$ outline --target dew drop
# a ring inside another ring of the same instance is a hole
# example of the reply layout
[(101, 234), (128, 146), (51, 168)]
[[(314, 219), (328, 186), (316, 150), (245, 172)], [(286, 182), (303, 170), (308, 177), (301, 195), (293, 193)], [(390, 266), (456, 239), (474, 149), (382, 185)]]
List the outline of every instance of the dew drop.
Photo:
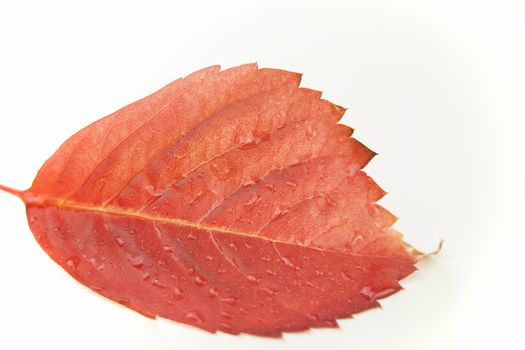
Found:
[(243, 179), (241, 183), (242, 188), (243, 187), (246, 187), (256, 184), (256, 182), (250, 179), (246, 180)]
[(293, 265), (289, 259), (285, 257), (281, 257), (282, 261), (284, 262), (286, 266), (291, 267), (295, 267), (295, 265)]
[(293, 286), (294, 285), (299, 287), (303, 285), (302, 284), (299, 280), (294, 280), (293, 282)]
[(191, 275), (191, 276), (195, 274), (195, 269), (190, 267), (189, 269), (188, 267), (188, 274)]
[(387, 288), (383, 290), (375, 292), (371, 287), (367, 286), (361, 289), (360, 294), (364, 296), (370, 300), (373, 301), (384, 298), (396, 292), (395, 291), (395, 290), (391, 288)]
[(363, 241), (363, 237), (361, 235), (357, 235), (352, 239), (351, 244), (353, 246), (354, 246), (358, 244), (362, 241)]
[(253, 141), (253, 136), (251, 132), (247, 133), (249, 134), (243, 134), (239, 136), (239, 141), (242, 145), (243, 144), (249, 143)]
[(295, 188), (299, 185), (297, 183), (289, 181), (286, 181), (286, 185), (287, 185), (293, 188)]
[(353, 281), (351, 277), (349, 275), (348, 276), (346, 272), (341, 271), (340, 274), (341, 277), (346, 280)]
[(261, 288), (264, 292), (270, 296), (273, 296), (277, 294), (277, 291), (270, 288), (264, 287), (262, 288)]
[(173, 289), (173, 295), (175, 300), (179, 300), (183, 299), (184, 295), (183, 291), (179, 288), (175, 286)]
[(309, 138), (310, 138), (314, 137), (318, 135), (318, 131), (309, 123), (307, 123), (306, 126), (306, 130), (305, 135)]
[(277, 274), (277, 272), (269, 269), (268, 270), (267, 268), (266, 273), (271, 276), (276, 276)]
[(255, 193), (253, 193), (251, 197), (244, 203), (244, 206), (248, 206), (247, 207), (251, 206), (256, 203), (259, 198), (257, 194)]
[(374, 298), (375, 300), (384, 298), (395, 293), (395, 289), (389, 288), (382, 290), (375, 293)]
[(142, 255), (132, 256), (128, 254), (128, 256), (127, 254), (128, 259), (133, 266), (139, 269), (143, 267), (144, 260), (144, 256)]
[(211, 168), (211, 169), (216, 177), (222, 180), (224, 180), (227, 178), (231, 171), (231, 169), (227, 162), (223, 160), (219, 159), (216, 160), (209, 163)]
[(373, 300), (374, 294), (371, 287), (365, 286), (367, 287), (363, 287), (359, 293), (364, 296), (370, 300)]
[(130, 302), (129, 299), (125, 299), (124, 298), (116, 300), (119, 304), (127, 306), (129, 306)]
[(144, 186), (144, 188), (150, 195), (154, 197), (158, 197), (162, 195), (164, 191), (163, 189), (155, 189), (151, 184), (147, 184), (149, 185)]
[(272, 218), (273, 221), (281, 220), (284, 217), (289, 213), (289, 210), (287, 210), (281, 211), (281, 210), (277, 208)]
[(203, 320), (201, 316), (195, 311), (191, 312), (189, 312), (186, 314), (186, 318), (190, 321), (195, 323), (199, 323), (199, 324), (203, 322)]
[(326, 327), (332, 328), (336, 328), (338, 327), (338, 323), (334, 320), (325, 320), (324, 323)]
[(150, 283), (155, 286), (161, 288), (166, 288), (168, 287), (157, 279), (155, 279)]
[(103, 288), (99, 286), (95, 285), (89, 285), (89, 288), (93, 289), (94, 291), (99, 292), (103, 291)]
[(195, 284), (199, 286), (204, 286), (206, 284), (206, 280), (205, 280), (201, 277), (197, 275), (195, 277)]
[(245, 308), (241, 307), (238, 308), (239, 313), (245, 315), (249, 315), (249, 313)]
[(193, 233), (189, 233), (187, 236), (188, 239), (196, 240), (197, 238)]
[(247, 278), (249, 282), (256, 284), (260, 282), (260, 279), (259, 279), (253, 275), (247, 275), (246, 278)]
[(209, 256), (204, 257), (207, 259), (205, 260), (212, 261), (213, 259), (213, 257), (208, 255)]
[(262, 259), (261, 260), (264, 262), (269, 262), (272, 260), (268, 257), (264, 256), (260, 258)]
[(329, 197), (331, 196), (326, 196), (325, 198), (328, 205), (329, 206), (333, 207), (337, 206), (337, 202), (336, 202), (331, 198)]
[(316, 315), (307, 313), (308, 314), (306, 314), (308, 318), (314, 321), (318, 321), (319, 319), (320, 318)]
[(125, 241), (120, 237), (115, 237), (115, 240), (118, 245), (118, 246), (122, 247), (125, 243)]
[(240, 150), (249, 150), (254, 148), (258, 145), (257, 144), (256, 142), (247, 142), (249, 143), (244, 143), (240, 146), (239, 147)]
[(66, 260), (66, 264), (69, 268), (74, 269), (76, 269), (77, 268), (80, 261), (80, 259), (76, 257), (74, 257)]
[(233, 243), (229, 243), (229, 247), (236, 251), (238, 251), (238, 247)]
[(173, 248), (167, 245), (166, 245), (164, 246), (163, 247), (164, 251), (172, 253), (174, 252)]
[(232, 327), (228, 324), (224, 323), (220, 323), (219, 326), (222, 329), (226, 331), (232, 331)]
[(276, 186), (271, 183), (265, 183), (265, 187), (266, 187), (273, 192), (277, 192), (277, 190)]
[(308, 160), (312, 158), (312, 153), (308, 151), (303, 154), (298, 155), (297, 160), (295, 161), (299, 162), (303, 162)]
[(162, 232), (160, 228), (156, 225), (154, 223), (153, 227), (155, 231), (156, 236), (159, 238), (163, 237), (162, 236)]
[(226, 312), (227, 311), (222, 311), (221, 314), (222, 317), (229, 319), (233, 318), (233, 314)]
[(223, 298), (220, 298), (221, 301), (229, 305), (236, 305), (238, 301), (238, 299), (233, 297), (227, 297)]
[(151, 276), (149, 272), (145, 272), (142, 276), (142, 280), (144, 281), (148, 281)]
[(213, 287), (209, 289), (208, 293), (211, 298), (214, 298), (219, 296), (219, 294), (216, 288)]

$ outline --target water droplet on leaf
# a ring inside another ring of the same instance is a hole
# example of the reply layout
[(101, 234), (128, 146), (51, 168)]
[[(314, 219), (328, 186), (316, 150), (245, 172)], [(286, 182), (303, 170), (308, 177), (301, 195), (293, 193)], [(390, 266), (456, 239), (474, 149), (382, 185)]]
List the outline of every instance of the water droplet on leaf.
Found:
[(161, 288), (167, 288), (167, 285), (164, 284), (157, 279), (155, 279), (150, 283), (155, 286)]
[(115, 240), (117, 244), (121, 247), (125, 244), (125, 241), (120, 237), (115, 237)]
[(236, 305), (238, 301), (238, 299), (233, 297), (223, 297), (225, 298), (220, 298), (221, 301), (229, 305)]
[(233, 315), (232, 314), (225, 311), (221, 311), (221, 316), (225, 318), (229, 319), (233, 318)]
[(66, 264), (69, 268), (74, 269), (76, 269), (77, 268), (80, 261), (81, 260), (77, 257), (73, 257), (66, 260)]
[(195, 323), (201, 323), (203, 322), (203, 318), (195, 311), (191, 312), (189, 312), (186, 314), (186, 318), (191, 321)]
[(232, 329), (232, 327), (228, 324), (224, 323), (220, 323), (219, 326), (222, 329), (226, 331), (231, 331)]
[(244, 206), (248, 206), (247, 207), (251, 206), (256, 203), (259, 198), (257, 194), (255, 193), (253, 193), (251, 197), (244, 203)]
[(246, 278), (252, 283), (256, 284), (260, 282), (260, 279), (259, 279), (253, 275), (247, 275)]
[(209, 289), (208, 293), (211, 298), (214, 298), (219, 296), (219, 294), (216, 288), (213, 287)]
[(173, 289), (173, 295), (175, 299), (175, 300), (179, 300), (183, 298), (184, 296), (184, 295), (183, 291), (179, 288), (175, 286)]
[(135, 267), (139, 269), (143, 267), (144, 260), (144, 256), (142, 255), (133, 256), (129, 254), (127, 254), (127, 257), (131, 264)]
[(205, 280), (201, 277), (197, 275), (196, 277), (195, 275), (195, 284), (199, 286), (204, 286), (206, 284), (206, 280)]

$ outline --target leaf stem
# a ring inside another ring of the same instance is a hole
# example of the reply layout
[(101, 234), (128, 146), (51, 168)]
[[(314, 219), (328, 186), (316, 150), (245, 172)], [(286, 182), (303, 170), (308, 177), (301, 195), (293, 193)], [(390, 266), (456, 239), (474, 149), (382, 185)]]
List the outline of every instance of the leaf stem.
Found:
[(17, 190), (7, 186), (0, 184), (0, 191), (3, 191), (14, 195), (18, 197), (23, 200), (24, 200), (24, 196), (23, 191)]

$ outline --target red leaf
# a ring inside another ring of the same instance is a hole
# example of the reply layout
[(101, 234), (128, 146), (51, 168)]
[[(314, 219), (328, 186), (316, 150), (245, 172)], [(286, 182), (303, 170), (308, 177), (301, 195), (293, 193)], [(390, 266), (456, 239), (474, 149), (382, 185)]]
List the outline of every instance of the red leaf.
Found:
[(314, 327), (337, 327), (336, 320), (379, 305), (376, 301), (400, 290), (398, 281), (414, 271), (414, 264), (420, 254), (402, 240), (401, 235), (391, 228), (396, 218), (376, 203), (385, 193), (361, 170), (375, 154), (350, 136), (353, 129), (337, 123), (346, 110), (320, 98), (321, 92), (298, 87), (301, 75), (281, 70), (259, 69), (254, 63), (222, 71), (217, 65), (191, 74), (83, 129), (67, 140), (39, 171), (31, 189), (21, 192), (0, 187), (16, 194), (25, 201), (31, 229), (42, 248), (77, 280), (101, 294), (149, 317), (159, 316), (196, 326), (211, 332), (244, 333), (273, 336)]

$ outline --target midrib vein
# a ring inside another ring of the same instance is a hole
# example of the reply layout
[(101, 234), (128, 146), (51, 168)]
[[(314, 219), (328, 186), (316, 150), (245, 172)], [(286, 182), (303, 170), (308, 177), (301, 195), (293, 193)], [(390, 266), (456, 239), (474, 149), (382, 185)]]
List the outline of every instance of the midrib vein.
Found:
[(224, 227), (194, 222), (178, 218), (174, 218), (150, 214), (142, 212), (138, 212), (133, 210), (128, 210), (114, 206), (91, 206), (69, 201), (53, 204), (57, 209), (74, 210), (102, 214), (118, 216), (132, 218), (140, 220), (149, 221), (168, 224), (172, 224), (183, 227), (192, 228), (205, 231), (212, 231), (253, 237), (264, 238), (256, 235), (238, 230), (234, 230)]
[[(23, 191), (20, 196), (27, 206), (53, 207), (59, 210), (64, 210), (79, 211), (103, 215), (111, 215), (140, 220), (174, 225), (185, 228), (190, 228), (202, 231), (206, 231), (230, 234), (257, 239), (272, 243), (276, 243), (294, 246), (326, 253), (337, 253), (349, 256), (361, 257), (390, 258), (394, 256), (386, 256), (362, 254), (348, 251), (344, 251), (325, 249), (318, 247), (306, 245), (302, 243), (278, 240), (273, 239), (253, 233), (233, 229), (220, 226), (194, 222), (178, 218), (167, 217), (129, 210), (114, 206), (92, 206), (75, 202), (70, 200), (64, 200), (56, 198), (46, 197), (35, 195), (29, 191)], [(404, 244), (410, 247), (407, 243), (403, 241)]]
[(176, 225), (185, 228), (190, 228), (205, 231), (209, 231), (236, 235), (240, 236), (260, 239), (265, 241), (292, 245), (322, 251), (326, 251), (316, 247), (307, 246), (303, 244), (270, 239), (270, 238), (247, 232), (232, 229), (220, 226), (194, 222), (178, 218), (167, 217), (129, 210), (114, 206), (92, 206), (75, 202), (70, 200), (64, 200), (56, 198), (35, 196), (31, 193), (27, 191), (22, 195), (24, 201), (28, 206), (32, 205), (44, 207), (53, 207), (59, 210), (64, 210), (79, 211), (103, 215), (110, 215), (146, 221)]

